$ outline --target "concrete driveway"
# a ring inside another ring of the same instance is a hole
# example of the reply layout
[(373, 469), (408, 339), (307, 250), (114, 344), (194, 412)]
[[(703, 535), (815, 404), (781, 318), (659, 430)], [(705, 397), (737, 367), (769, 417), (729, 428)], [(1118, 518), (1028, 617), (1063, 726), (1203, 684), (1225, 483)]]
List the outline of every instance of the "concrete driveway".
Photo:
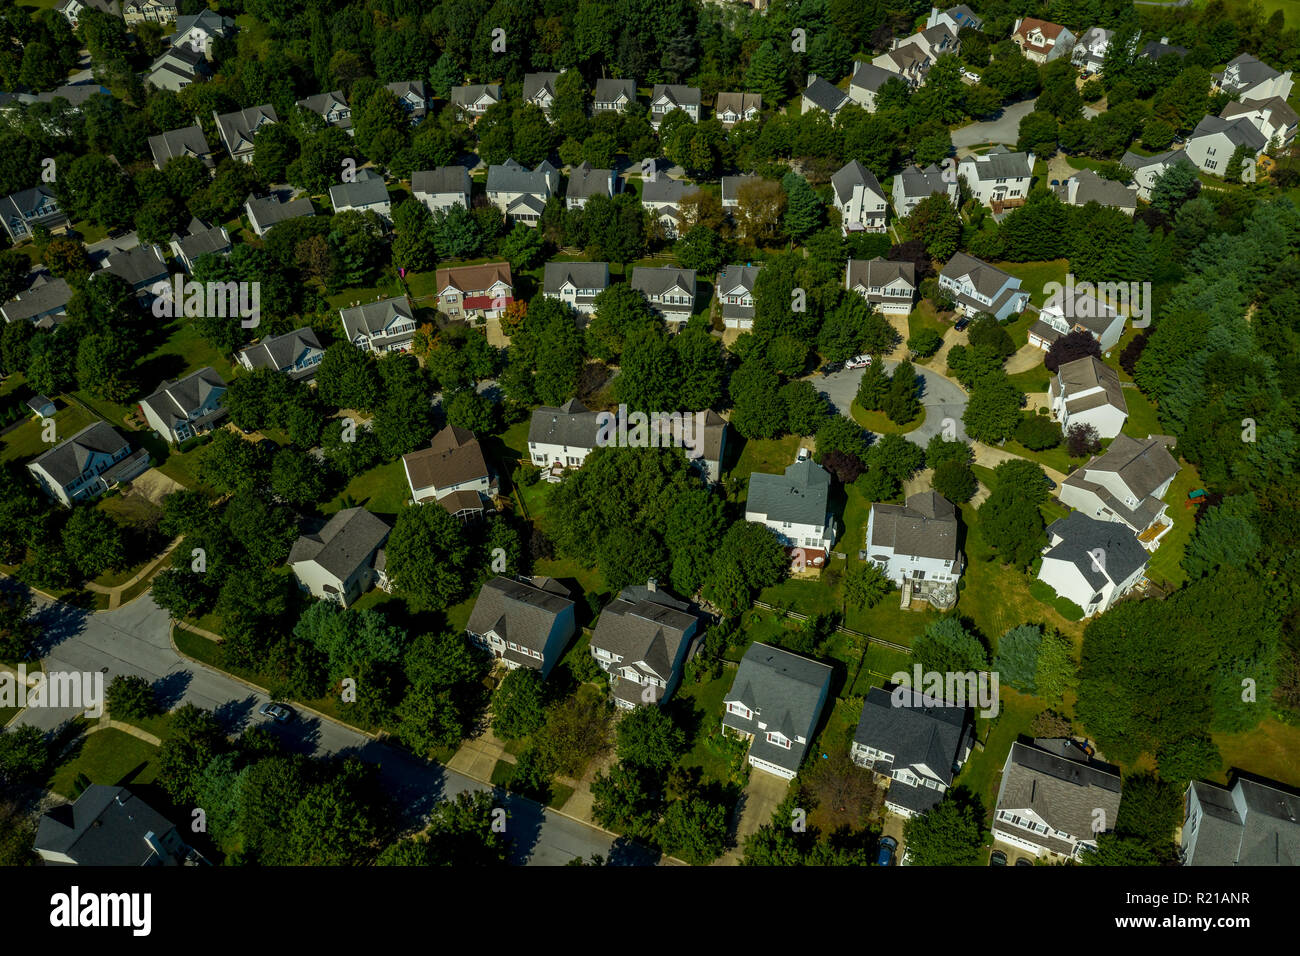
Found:
[[(212, 710), (230, 734), (261, 720), (256, 711), (269, 698), (226, 674), (182, 657), (171, 647), (169, 617), (147, 594), (115, 611), (92, 613), (34, 595), (42, 636), (41, 653), (46, 671), (103, 671), (105, 685), (119, 674), (140, 676), (152, 682), (162, 704), (169, 709), (185, 702)], [(495, 790), (491, 786), (389, 746), (347, 726), (296, 708), (297, 716), (286, 725), (268, 725), (289, 750), (317, 756), (349, 753), (380, 767), (380, 779), (397, 806), (404, 825), (420, 825), (436, 802), (461, 792), (494, 791), (496, 804), (507, 809), (507, 827), (514, 840), (511, 863), (534, 865), (563, 865), (576, 856), (586, 859), (596, 852), (617, 865), (651, 865), (657, 858), (643, 848), (526, 800)], [(28, 708), (15, 721), (50, 731), (77, 713), (73, 709)], [(0, 589), (21, 587), (8, 578), (0, 578)]]
[(1019, 122), (1034, 109), (1034, 100), (1026, 100), (1005, 107), (1000, 116), (992, 120), (970, 124), (952, 131), (952, 141), (960, 155), (962, 149), (989, 143), (999, 143), (1014, 147), (1018, 139)]
[(745, 838), (758, 830), (760, 826), (771, 822), (776, 809), (788, 793), (792, 782), (751, 767), (749, 781), (744, 789), (737, 807), (734, 833), (735, 847), (717, 861), (715, 865), (737, 864), (741, 856)]
[[(924, 448), (933, 436), (944, 431), (946, 420), (950, 420), (952, 437), (958, 440), (967, 440), (962, 420), (968, 400), (967, 393), (957, 384), (937, 373), (919, 365), (913, 365), (922, 383), (920, 399), (925, 413), (925, 420), (919, 427), (903, 436)], [(851, 404), (857, 393), (863, 370), (846, 370), (824, 377), (816, 376), (810, 380), (841, 414), (850, 416)], [(900, 362), (884, 359), (885, 368), (892, 372)]]

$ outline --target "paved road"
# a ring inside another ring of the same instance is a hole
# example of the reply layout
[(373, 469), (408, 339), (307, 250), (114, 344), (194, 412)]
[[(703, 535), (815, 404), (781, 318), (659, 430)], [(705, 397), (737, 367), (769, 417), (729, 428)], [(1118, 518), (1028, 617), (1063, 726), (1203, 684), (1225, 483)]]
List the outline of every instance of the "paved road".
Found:
[(971, 124), (952, 131), (952, 142), (957, 149), (991, 143), (998, 143), (1014, 146), (1018, 139), (1018, 130), (1021, 119), (1033, 111), (1034, 100), (1026, 100), (1005, 107), (1001, 115), (995, 119), (989, 121)]
[[(223, 673), (180, 657), (170, 646), (168, 617), (147, 594), (120, 609), (93, 614), (36, 596), (43, 643), (41, 650), (46, 671), (98, 671), (106, 667), (105, 683), (120, 674), (140, 676), (153, 682), (161, 701), (169, 708), (188, 702), (213, 711), (232, 734), (258, 719), (256, 711), (268, 698)], [(346, 726), (302, 712), (289, 726), (270, 725), (289, 749), (315, 755), (352, 752), (365, 761), (381, 765), (381, 778), (401, 809), (407, 823), (417, 823), (437, 801), (459, 792), (493, 790), (489, 786), (375, 741)], [(651, 854), (568, 817), (545, 810), (535, 803), (502, 793), (497, 797), (508, 812), (508, 827), (514, 838), (515, 862), (536, 865), (563, 865), (575, 856), (603, 855), (612, 862), (641, 866), (655, 861)], [(27, 709), (17, 721), (51, 731), (77, 712), (69, 710)], [(10, 579), (0, 579), (0, 587), (17, 587)]]
[[(968, 440), (962, 420), (968, 399), (967, 393), (958, 385), (936, 373), (919, 365), (913, 366), (922, 382), (921, 402), (925, 411), (925, 419), (921, 426), (904, 436), (910, 440), (924, 447), (934, 435), (942, 433), (947, 420), (950, 428), (949, 437), (961, 440)], [(863, 370), (845, 370), (825, 377), (813, 377), (813, 383), (841, 414), (849, 416), (852, 401), (856, 395)], [(900, 362), (885, 359), (885, 368), (892, 372)]]

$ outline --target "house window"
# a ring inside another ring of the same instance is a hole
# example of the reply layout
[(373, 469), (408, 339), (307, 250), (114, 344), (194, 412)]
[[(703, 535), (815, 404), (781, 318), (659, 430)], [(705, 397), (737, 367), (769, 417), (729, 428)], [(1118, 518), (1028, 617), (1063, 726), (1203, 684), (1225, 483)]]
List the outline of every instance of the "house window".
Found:
[(753, 719), (753, 714), (751, 710), (739, 702), (730, 701), (726, 703), (728, 713), (734, 714), (748, 720)]

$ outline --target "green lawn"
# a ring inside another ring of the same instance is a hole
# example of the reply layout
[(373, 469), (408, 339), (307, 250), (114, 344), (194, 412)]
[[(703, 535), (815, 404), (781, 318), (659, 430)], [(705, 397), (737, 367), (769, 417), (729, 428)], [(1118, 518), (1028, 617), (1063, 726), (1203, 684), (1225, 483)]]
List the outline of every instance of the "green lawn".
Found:
[(53, 420), (55, 426), (53, 443), (45, 441), (44, 428), (41, 420), (32, 417), (0, 438), (3, 447), (0, 451), (0, 461), (18, 460), (27, 461), (48, 450), (98, 420), (94, 414), (75, 404), (67, 404), (56, 410)]
[(1180, 562), (1195, 526), (1195, 510), (1185, 507), (1188, 492), (1204, 487), (1193, 465), (1179, 461), (1180, 469), (1164, 498), (1169, 506), (1166, 513), (1173, 522), (1173, 526), (1161, 540), (1159, 546), (1150, 559), (1147, 574), (1156, 583), (1166, 583), (1177, 587), (1187, 579)]
[(1009, 381), (1017, 388), (1026, 393), (1041, 393), (1046, 392), (1053, 375), (1041, 364), (1026, 371), (1008, 375)]
[[(1013, 262), (999, 262), (992, 264), (1011, 275), (1021, 279), (1021, 287), (1030, 293), (1030, 300), (1034, 305), (1041, 306), (1044, 301), (1043, 287), (1049, 280), (1064, 284), (1069, 265), (1068, 259), (1063, 258), (1055, 260), (1019, 263)], [(1035, 318), (1033, 314), (1026, 312), (1019, 321), (1028, 320), (1025, 327), (1032, 325)], [(1024, 345), (1025, 341), (1018, 341), (1017, 345)]]
[(1071, 465), (1077, 466), (1083, 464), (1088, 458), (1070, 458), (1064, 441), (1056, 447), (1040, 451), (1030, 450), (1013, 439), (1008, 439), (1003, 446), (1004, 450), (1012, 454), (1028, 459), (1048, 468), (1054, 469), (1062, 473), (1068, 474)]
[[(744, 502), (747, 496), (748, 477), (755, 472), (781, 474), (795, 459), (801, 436), (788, 435), (781, 438), (744, 440), (742, 449), (734, 465), (725, 473), (725, 483), (731, 497), (739, 504)], [(728, 458), (736, 454), (735, 448), (743, 440), (729, 441)]]
[(363, 506), (373, 513), (390, 516), (395, 516), (404, 508), (410, 497), (410, 489), (406, 479), (402, 459), (377, 466), (353, 478), (339, 495), (321, 506), (322, 512), (328, 515), (342, 509), (344, 497), (348, 497), (358, 506)]
[(668, 706), (685, 712), (692, 731), (689, 749), (678, 762), (683, 768), (699, 767), (704, 778), (725, 785), (735, 779), (745, 748), (741, 742), (722, 733), (723, 700), (734, 678), (734, 669), (727, 667), (719, 678), (696, 684), (682, 683)]
[(852, 418), (866, 429), (875, 433), (890, 434), (905, 434), (914, 430), (921, 426), (925, 420), (924, 406), (920, 408), (920, 412), (912, 421), (900, 425), (894, 422), (885, 413), (877, 411), (870, 411), (862, 408), (855, 399), (851, 404), (850, 410)]
[(1300, 727), (1283, 723), (1272, 716), (1251, 731), (1235, 734), (1212, 734), (1223, 758), (1222, 771), (1214, 777), (1221, 782), (1227, 782), (1229, 769), (1236, 767), (1293, 786), (1300, 786), (1300, 763), (1295, 759), (1300, 750)]
[(1123, 428), (1123, 432), (1136, 438), (1145, 439), (1151, 435), (1167, 433), (1160, 423), (1156, 406), (1138, 388), (1124, 388), (1123, 393), (1128, 412), (1128, 418)]
[(995, 807), (1002, 769), (1012, 745), (1021, 734), (1027, 734), (1033, 719), (1046, 706), (1041, 700), (1024, 695), (1007, 687), (1002, 687), (999, 714), (991, 719), (977, 718), (977, 738), (984, 742), (984, 749), (974, 751), (954, 782), (954, 786), (965, 786), (980, 798), (989, 820)]
[(50, 789), (66, 797), (72, 798), (73, 784), (79, 774), (85, 774), (93, 784), (109, 785), (130, 784), (141, 785), (151, 783), (157, 776), (156, 747), (125, 732), (110, 728), (87, 735), (74, 756), (56, 769), (49, 785)]

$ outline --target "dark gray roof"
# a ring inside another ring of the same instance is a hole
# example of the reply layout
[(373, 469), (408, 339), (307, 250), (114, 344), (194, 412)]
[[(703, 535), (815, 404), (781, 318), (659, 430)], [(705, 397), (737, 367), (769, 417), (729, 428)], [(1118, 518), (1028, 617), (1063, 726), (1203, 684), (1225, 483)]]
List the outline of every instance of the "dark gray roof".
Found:
[(1273, 126), (1294, 126), (1300, 123), (1300, 115), (1282, 98), (1276, 96), (1258, 100), (1234, 101), (1227, 104), (1221, 112), (1220, 116), (1225, 119), (1231, 119), (1238, 116), (1252, 114), (1256, 112), (1267, 113)]
[(433, 195), (451, 193), (462, 195), (470, 191), (471, 185), (468, 170), (463, 166), (448, 166), (412, 172), (411, 185), (413, 193), (421, 193)]
[(941, 275), (956, 280), (967, 275), (977, 291), (981, 294), (990, 297), (996, 294), (1012, 276), (1002, 270), (962, 252), (956, 252), (941, 271)]
[(1170, 165), (1175, 162), (1186, 162), (1191, 164), (1191, 160), (1182, 149), (1178, 149), (1156, 154), (1149, 156), (1142, 156), (1127, 150), (1121, 159), (1121, 164), (1130, 169), (1136, 170), (1155, 165)]
[(803, 96), (815, 105), (829, 113), (837, 112), (848, 100), (847, 94), (840, 90), (834, 85), (820, 77), (814, 77), (804, 91)]
[(1116, 181), (1102, 178), (1090, 169), (1081, 169), (1055, 189), (1057, 197), (1068, 204), (1071, 180), (1078, 183), (1073, 205), (1084, 205), (1089, 202), (1096, 202), (1104, 206), (1130, 210), (1135, 210), (1137, 203), (1136, 188)]
[(1229, 62), (1223, 74), (1218, 74), (1219, 77), (1224, 77), (1228, 71), (1236, 67), (1238, 71), (1238, 82), (1229, 88), (1235, 91), (1244, 90), (1279, 76), (1279, 72), (1253, 55), (1242, 53)]
[(675, 287), (681, 288), (694, 298), (696, 291), (696, 270), (670, 266), (660, 267), (634, 267), (630, 283), (631, 288), (644, 293), (648, 297), (659, 296)]
[(262, 198), (249, 197), (246, 201), (246, 210), (263, 231), (281, 222), (291, 219), (315, 215), (315, 210), (309, 198), (305, 197), (283, 202), (278, 194)]
[(856, 87), (868, 90), (873, 93), (878, 92), (881, 87), (891, 79), (899, 79), (897, 74), (866, 61), (859, 61), (855, 63), (854, 69), (850, 82), (850, 88)]
[(596, 448), (596, 438), (600, 428), (597, 412), (589, 411), (576, 397), (558, 408), (543, 406), (533, 412), (530, 424), (528, 439), (530, 443), (555, 444), (578, 448)]
[(182, 36), (192, 28), (196, 27), (211, 35), (223, 35), (233, 30), (236, 25), (234, 20), (220, 15), (209, 9), (205, 9), (194, 15), (177, 16), (175, 30), (176, 36)]
[(571, 168), (566, 195), (572, 198), (582, 198), (597, 195), (610, 195), (613, 174), (611, 169), (598, 169), (585, 162)]
[(360, 567), (369, 562), (377, 549), (383, 545), (390, 531), (389, 524), (362, 508), (356, 507), (341, 510), (333, 515), (317, 533), (299, 537), (295, 542), (288, 557), (288, 564), (311, 561), (344, 582)]
[(650, 592), (646, 586), (626, 589), (602, 611), (592, 635), (591, 646), (605, 650), (622, 659), (621, 666), (635, 666), (642, 672), (667, 681), (686, 635), (697, 622), (688, 605), (656, 589)]
[[(1104, 404), (1109, 404), (1127, 414), (1127, 407), (1118, 373), (1094, 356), (1087, 356), (1061, 365), (1050, 387), (1053, 395), (1058, 394), (1063, 386), (1069, 412), (1081, 411)], [(1094, 398), (1101, 399), (1086, 405), (1076, 405), (1069, 396), (1099, 388), (1104, 391)]]
[[(566, 589), (552, 578), (535, 578), (528, 582), (499, 576), (483, 584), (466, 627), (469, 632), (480, 636), (494, 630), (500, 638), (539, 652), (543, 651), (557, 617), (574, 606)], [(540, 668), (540, 663), (522, 655), (517, 662)]]
[(153, 282), (166, 277), (168, 271), (165, 258), (157, 247), (150, 245), (139, 245), (128, 250), (112, 252), (104, 264), (105, 271), (119, 276), (134, 287)]
[(193, 231), (187, 236), (173, 238), (173, 243), (184, 257), (192, 262), (203, 254), (230, 252), (232, 245), (229, 235), (224, 228), (219, 226), (208, 228), (201, 226), (198, 231)]
[[(832, 673), (830, 666), (763, 643), (755, 642), (745, 651), (725, 701), (740, 701), (755, 713), (755, 720), (747, 721), (736, 715), (724, 713), (723, 724), (754, 734), (750, 755), (793, 771), (797, 770), (808, 745), (796, 742), (798, 735), (811, 738)], [(768, 731), (780, 733), (794, 742), (789, 750), (767, 742), (764, 735)], [(760, 720), (766, 725), (767, 731), (758, 731), (757, 724)]]
[(89, 99), (96, 95), (112, 96), (110, 90), (98, 83), (88, 82), (62, 85), (53, 90), (40, 93), (36, 96), (37, 101), (47, 103), (51, 102), (57, 98), (66, 99), (73, 107), (80, 107)]
[(163, 165), (170, 159), (176, 156), (186, 155), (198, 158), (211, 152), (200, 126), (196, 124), (191, 126), (169, 131), (148, 138), (149, 146), (155, 162), (159, 165)]
[(499, 84), (472, 84), (452, 87), (450, 103), (466, 108), (471, 107), (482, 96), (486, 94), (498, 102), (501, 100), (501, 88)]
[[(1094, 591), (1100, 591), (1108, 581), (1119, 584), (1146, 564), (1149, 556), (1133, 534), (1123, 523), (1095, 519), (1076, 510), (1048, 525), (1049, 540), (1062, 539), (1043, 556), (1074, 564)], [(1095, 558), (1095, 553), (1099, 549), (1102, 553), (1099, 561)]]
[(141, 401), (141, 405), (147, 405), (155, 411), (159, 418), (171, 425), (184, 420), (194, 411), (202, 406), (214, 389), (226, 390), (226, 382), (210, 367), (204, 367), (177, 381), (163, 384), (158, 391)]
[(878, 257), (870, 260), (848, 260), (847, 271), (848, 284), (851, 289), (860, 283), (864, 288), (881, 287), (901, 279), (915, 289), (915, 263), (888, 260)]
[(932, 164), (923, 170), (914, 164), (905, 168), (899, 174), (903, 195), (908, 198), (919, 197), (924, 198), (936, 193), (947, 195), (951, 184), (945, 181), (943, 173), (938, 166)]
[(676, 204), (690, 192), (697, 188), (693, 184), (660, 174), (653, 180), (644, 181), (642, 187), (642, 203)]
[(1192, 784), (1204, 812), (1197, 836), (1194, 856), (1186, 862), (1191, 865), (1299, 866), (1300, 859), (1300, 796), (1274, 781), (1238, 776), (1228, 788), (1198, 780)]
[(383, 203), (389, 200), (387, 189), (383, 177), (369, 169), (357, 170), (355, 182), (333, 185), (329, 191), (332, 205), (337, 209), (348, 207), (357, 207)]
[(700, 105), (702, 96), (700, 88), (674, 84), (657, 84), (653, 86), (651, 99), (652, 103), (657, 100), (663, 95), (667, 97), (670, 101), (678, 106)]
[(270, 103), (240, 111), (216, 115), (216, 121), (222, 138), (228, 148), (234, 150), (239, 148), (241, 140), (251, 145), (258, 125), (277, 122), (278, 118), (274, 108)]
[(550, 185), (541, 166), (531, 171), (511, 158), (503, 164), (489, 166), (486, 188), (489, 192), (510, 192), (539, 194), (549, 196), (550, 192)]
[(1168, 44), (1161, 40), (1159, 41), (1150, 41), (1144, 45), (1137, 55), (1141, 58), (1157, 60), (1166, 55), (1171, 53), (1181, 57), (1187, 56), (1189, 51), (1184, 47)]
[(832, 176), (832, 184), (836, 195), (841, 203), (851, 200), (853, 189), (856, 185), (861, 185), (883, 197), (884, 194), (875, 175), (856, 160), (852, 160)]
[(1256, 152), (1265, 148), (1267, 141), (1263, 134), (1246, 118), (1227, 120), (1217, 116), (1207, 114), (1197, 125), (1188, 141), (1205, 136), (1223, 134), (1235, 146), (1245, 146)]
[(156, 853), (144, 837), (151, 833), (160, 838), (174, 829), (174, 825), (126, 788), (91, 784), (74, 803), (59, 805), (41, 816), (34, 848), (68, 856), (81, 866), (139, 866), (150, 862)]
[(523, 80), (523, 88), (522, 92), (524, 100), (530, 102), (540, 93), (546, 91), (553, 99), (556, 94), (555, 84), (561, 74), (557, 72), (542, 72), (538, 73), (525, 73)]
[[(923, 765), (946, 785), (952, 782), (954, 766), (971, 738), (973, 723), (969, 708), (956, 706), (907, 687), (894, 688), (874, 687), (868, 692), (853, 742), (893, 755), (893, 768)], [(895, 704), (896, 695), (902, 706)]]
[(315, 332), (309, 327), (304, 326), (283, 335), (266, 338), (257, 344), (244, 349), (241, 353), (254, 368), (265, 368), (277, 371), (293, 364), (307, 351), (321, 351), (321, 346)]
[(1106, 765), (1089, 759), (1080, 752), (1078, 760), (1049, 752), (1038, 744), (1027, 744), (1017, 741), (1012, 746), (997, 803), (997, 809), (1031, 809), (1052, 828), (1077, 838), (1092, 839), (1095, 809), (1103, 810), (1108, 828), (1113, 827), (1119, 808), (1121, 787), (1120, 777)]
[(911, 495), (903, 506), (879, 503), (872, 505), (871, 516), (872, 535), (867, 547), (889, 547), (897, 554), (953, 561), (958, 555), (958, 522), (956, 510), (952, 503), (936, 492), (930, 491)]
[(26, 319), (34, 321), (40, 317), (56, 312), (64, 312), (72, 294), (72, 289), (64, 279), (40, 277), (33, 285), (5, 304), (0, 311), (8, 323)]
[(352, 128), (353, 124), (348, 103), (341, 90), (336, 90), (312, 95), (297, 101), (297, 105), (328, 120), (328, 115), (334, 111), (346, 111), (348, 115), (341, 117), (337, 122), (338, 128), (346, 130)]
[(1125, 434), (1119, 434), (1112, 442), (1106, 452), (1090, 461), (1082, 470), (1116, 472), (1133, 494), (1140, 499), (1150, 494), (1178, 473), (1179, 467), (1176, 461), (1168, 452), (1166, 439), (1155, 435), (1141, 441)]
[(571, 282), (577, 289), (605, 289), (609, 283), (609, 264), (605, 262), (549, 262), (544, 265), (543, 290), (547, 295), (557, 294), (565, 282)]
[(61, 486), (66, 486), (76, 480), (83, 472), (89, 459), (95, 454), (116, 455), (129, 443), (107, 422), (97, 421), (32, 460), (31, 465), (38, 465)]
[(789, 465), (782, 476), (755, 472), (750, 477), (745, 511), (765, 515), (768, 520), (796, 523), (821, 527), (825, 522), (829, 509), (830, 476), (820, 465), (809, 459)]
[(1003, 178), (1014, 179), (1029, 177), (1031, 172), (1028, 152), (1011, 152), (1003, 146), (996, 146), (984, 155), (972, 155), (962, 160), (960, 165), (973, 164), (975, 177), (982, 181), (995, 180)]
[(340, 310), (340, 316), (345, 332), (351, 341), (360, 331), (370, 335), (380, 334), (396, 319), (413, 320), (410, 306), (405, 296), (397, 296), (351, 307)]
[(626, 96), (629, 103), (634, 103), (636, 99), (636, 85), (635, 80), (626, 78), (601, 78), (596, 80), (594, 91), (594, 102), (599, 103), (606, 103), (613, 102), (618, 99), (620, 93)]

